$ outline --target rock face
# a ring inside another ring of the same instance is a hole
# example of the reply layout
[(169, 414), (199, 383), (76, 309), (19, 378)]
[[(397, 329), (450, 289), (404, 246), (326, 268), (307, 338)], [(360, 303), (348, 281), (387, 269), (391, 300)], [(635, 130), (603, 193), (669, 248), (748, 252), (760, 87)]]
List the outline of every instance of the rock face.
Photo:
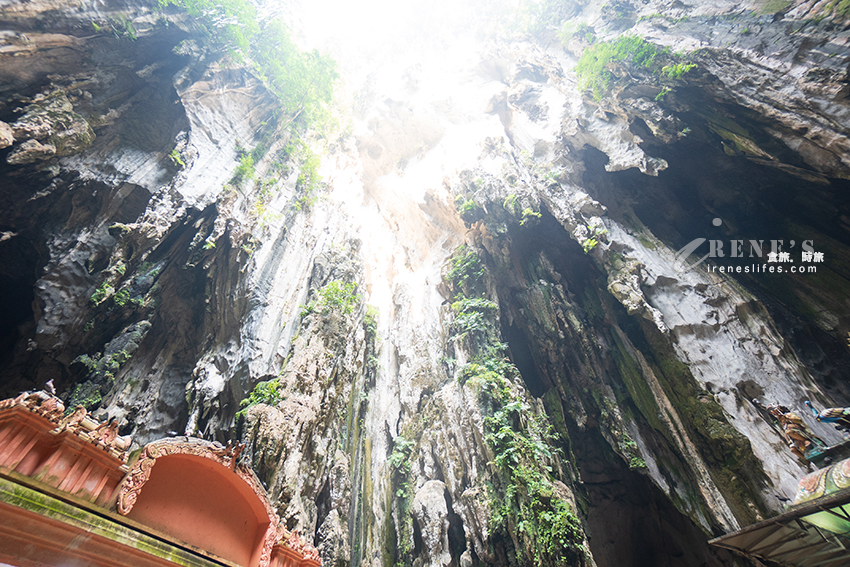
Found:
[[(249, 443), (245, 454), (287, 524), (313, 540), (327, 566), (618, 565), (742, 565), (745, 561), (708, 546), (707, 539), (778, 513), (807, 468), (788, 451), (780, 434), (750, 400), (781, 403), (801, 411), (807, 398), (822, 406), (846, 405), (850, 283), (847, 188), (850, 171), (847, 21), (838, 8), (810, 2), (623, 3), (569, 4), (535, 13), (537, 28), (511, 34), (495, 25), (506, 16), (500, 4), (475, 17), (484, 27), (471, 33), (464, 15), (434, 13), (433, 34), (403, 33), (379, 65), (347, 56), (354, 52), (339, 36), (340, 62), (354, 98), (351, 134), (297, 135), (261, 76), (214, 53), (178, 10), (155, 11), (152, 3), (92, 2), (65, 4), (34, 2), (0, 8), (0, 241), (2, 389), (7, 397), (53, 380), (69, 408), (80, 402), (97, 415), (116, 417), (138, 445), (173, 433)], [(304, 193), (309, 159), (293, 149), (303, 142), (321, 155), (319, 199)], [(842, 440), (830, 427), (809, 423), (829, 444)]]
[[(54, 157), (62, 157), (78, 154), (92, 145), (95, 135), (87, 121), (73, 111), (73, 106), (61, 89), (47, 95), (40, 94), (36, 96), (34, 102), (25, 108), (23, 116), (10, 126), (14, 140), (22, 143), (14, 148), (7, 156), (7, 162), (12, 165), (28, 164)], [(48, 140), (43, 144), (37, 140)]]

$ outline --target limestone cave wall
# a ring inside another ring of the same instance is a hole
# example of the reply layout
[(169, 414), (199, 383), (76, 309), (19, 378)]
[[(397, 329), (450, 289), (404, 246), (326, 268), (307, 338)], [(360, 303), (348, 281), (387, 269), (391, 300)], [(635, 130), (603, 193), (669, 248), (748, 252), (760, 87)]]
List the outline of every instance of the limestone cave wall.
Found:
[[(433, 9), (434, 34), (408, 35), (398, 42), (393, 65), (356, 64), (342, 54), (349, 129), (304, 139), (322, 156), (317, 198), (306, 198), (292, 123), (252, 68), (212, 52), (188, 15), (145, 2), (20, 2), (0, 6), (0, 391), (6, 397), (52, 382), (67, 404), (117, 418), (137, 445), (171, 434), (247, 443), (245, 454), (287, 524), (313, 540), (326, 565), (556, 565), (640, 566), (750, 565), (706, 543), (710, 538), (779, 513), (806, 469), (750, 400), (756, 398), (802, 410), (804, 399), (825, 407), (849, 404), (850, 260), (848, 19), (835, 2), (543, 3), (534, 29), (481, 35), (458, 33), (468, 22)], [(641, 64), (632, 55), (607, 60), (593, 75), (582, 71), (582, 54), (626, 37), (637, 46), (653, 45), (654, 65)], [(771, 240), (779, 240), (793, 262), (767, 262)], [(809, 421), (828, 444), (842, 440), (836, 430)], [(676, 254), (695, 239), (707, 239), (689, 260)], [(764, 241), (764, 254), (752, 255), (749, 240)], [(756, 272), (755, 267), (784, 266), (785, 274)], [(732, 254), (739, 239), (748, 255)], [(791, 265), (817, 268), (790, 274)]]

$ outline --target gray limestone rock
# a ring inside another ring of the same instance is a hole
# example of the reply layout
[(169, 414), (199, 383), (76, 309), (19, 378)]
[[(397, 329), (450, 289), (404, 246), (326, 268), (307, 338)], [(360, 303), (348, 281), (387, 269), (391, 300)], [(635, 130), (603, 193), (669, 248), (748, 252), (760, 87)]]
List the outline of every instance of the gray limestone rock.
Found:
[(14, 123), (10, 125), (15, 140), (21, 142), (6, 159), (11, 164), (20, 165), (51, 158), (75, 155), (90, 147), (95, 139), (94, 131), (85, 119), (73, 111), (73, 106), (63, 91), (59, 90), (46, 95), (38, 95), (35, 101), (26, 107), (22, 116)]
[(30, 139), (16, 145), (6, 158), (7, 163), (14, 165), (22, 165), (29, 164), (45, 160), (54, 157), (57, 152), (56, 147), (49, 143), (44, 144), (34, 139)]
[(8, 147), (14, 143), (14, 132), (12, 128), (8, 123), (0, 121), (0, 149)]
[[(495, 463), (489, 383), (457, 379), (473, 366), (502, 377), (520, 410), (511, 426), (516, 434), (532, 415), (554, 428), (534, 437), (552, 493), (574, 513), (582, 563), (633, 565), (632, 540), (615, 531), (640, 516), (648, 536), (633, 545), (662, 554), (674, 546), (682, 565), (723, 564), (706, 546), (706, 532), (732, 528), (779, 511), (774, 493), (790, 494), (803, 469), (747, 400), (756, 394), (790, 406), (808, 397), (842, 403), (849, 312), (846, 305), (846, 207), (835, 179), (848, 177), (846, 81), (847, 37), (793, 17), (818, 15), (800, 4), (778, 15), (737, 15), (739, 4), (723, 0), (698, 5), (622, 2), (622, 11), (587, 3), (571, 6), (570, 16), (593, 25), (594, 42), (613, 40), (624, 28), (693, 59), (699, 67), (675, 82), (654, 71), (611, 63), (612, 91), (598, 100), (576, 88), (575, 64), (588, 38), (568, 38), (569, 53), (545, 34), (450, 54), (433, 75), (426, 62), (375, 71), (359, 88), (354, 134), (302, 138), (321, 158), (322, 187), (314, 204), (303, 200), (300, 158), (292, 155), (292, 129), (275, 127), (279, 104), (251, 69), (221, 64), (178, 17), (186, 31), (156, 27), (146, 7), (86, 0), (68, 9), (37, 1), (0, 9), (32, 36), (10, 31), (0, 52), (0, 71), (22, 92), (39, 92), (38, 72), (54, 83), (47, 92), (21, 101), (0, 85), (6, 108), (23, 107), (17, 122), (0, 125), (0, 140), (16, 177), (7, 184), (10, 208), (1, 212), (3, 276), (11, 281), (8, 305), (34, 308), (11, 323), (7, 389), (27, 380), (57, 379), (73, 399), (124, 418), (140, 444), (171, 431), (249, 444), (245, 454), (286, 522), (316, 542), (326, 565), (506, 566), (526, 552), (516, 517), (494, 525), (494, 491), (511, 481)], [(771, 281), (677, 269), (675, 251), (693, 237), (725, 238), (755, 226), (829, 228), (811, 238), (829, 249), (829, 277)], [(483, 312), (467, 312), (465, 333), (458, 331), (462, 300), (446, 281), (453, 251), (462, 243), (479, 252), (486, 274), (477, 306), (487, 312), (497, 344), (477, 345)], [(139, 42), (84, 35), (103, 10), (133, 11)], [(258, 148), (254, 180), (233, 181), (241, 156)], [(410, 36), (394, 56), (420, 50), (422, 38)], [(839, 437), (823, 426), (817, 432), (833, 443)], [(769, 201), (774, 184), (785, 201)], [(50, 22), (31, 19), (50, 9)]]
[(446, 485), (442, 481), (428, 480), (417, 490), (413, 500), (411, 510), (414, 520), (418, 524), (423, 544), (422, 565), (430, 567), (446, 567), (451, 563), (451, 557), (448, 536), (449, 523), (446, 499)]

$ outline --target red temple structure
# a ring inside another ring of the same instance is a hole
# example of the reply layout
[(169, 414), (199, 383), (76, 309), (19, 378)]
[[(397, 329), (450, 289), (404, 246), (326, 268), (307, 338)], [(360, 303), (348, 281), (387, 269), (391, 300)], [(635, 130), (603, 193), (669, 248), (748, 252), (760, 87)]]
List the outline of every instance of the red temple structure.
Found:
[(264, 490), (251, 470), (237, 462), (242, 446), (232, 447), (193, 438), (170, 438), (150, 442), (128, 460), (129, 438), (117, 436), (117, 421), (98, 423), (80, 405), (67, 417), (61, 400), (46, 392), (34, 392), (0, 402), (0, 562), (20, 567), (73, 566), (133, 566), (320, 567), (319, 553), (296, 532), (288, 531), (275, 513)]

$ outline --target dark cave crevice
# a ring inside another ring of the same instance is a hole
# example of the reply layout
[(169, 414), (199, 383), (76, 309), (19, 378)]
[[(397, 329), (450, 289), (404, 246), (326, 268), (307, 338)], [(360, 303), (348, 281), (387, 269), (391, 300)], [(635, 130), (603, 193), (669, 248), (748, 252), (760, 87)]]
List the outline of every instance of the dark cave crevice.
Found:
[(571, 429), (573, 448), (588, 504), (587, 521), (589, 526), (591, 550), (598, 567), (715, 567), (750, 564), (744, 560), (724, 550), (710, 546), (706, 534), (689, 518), (678, 511), (668, 498), (647, 476), (631, 470), (610, 448), (597, 429), (589, 428), (583, 431)]
[[(18, 327), (33, 316), (32, 304), (34, 297), (34, 286), (41, 258), (44, 252), (38, 242), (25, 234), (9, 237), (0, 247), (0, 288), (3, 292), (0, 296), (0, 361), (9, 355), (18, 337)], [(14, 233), (13, 227), (0, 226), (0, 233)]]
[[(623, 445), (630, 437), (606, 416), (604, 387), (611, 387), (626, 422), (634, 422), (652, 455), (662, 455), (659, 466), (688, 469), (664, 435), (647, 424), (642, 412), (648, 408), (638, 408), (623, 374), (628, 363), (635, 369), (637, 363), (617, 360), (629, 354), (618, 348), (612, 325), (619, 325), (652, 364), (679, 369), (668, 346), (649, 344), (638, 316), (629, 316), (624, 307), (606, 290), (604, 274), (558, 222), (545, 210), (535, 231), (510, 231), (510, 257), (522, 258), (527, 285), (548, 287), (557, 283), (562, 288), (566, 303), (552, 304), (554, 312), (571, 312), (581, 327), (569, 325), (547, 330), (540, 320), (541, 313), (532, 316), (519, 301), (524, 290), (498, 286), (502, 282), (516, 281), (516, 277), (499, 276), (499, 267), (493, 261), (502, 312), (502, 335), (530, 393), (538, 398), (546, 391), (558, 392), (564, 406), (555, 411), (547, 393), (547, 411), (557, 428), (566, 428), (565, 453), (573, 455), (588, 494), (590, 534), (594, 534), (593, 553), (607, 558), (599, 567), (656, 565), (666, 567), (686, 567), (731, 565), (730, 556), (708, 546), (709, 536), (671, 502), (670, 498), (647, 477), (644, 468), (627, 461), (637, 459)], [(698, 482), (686, 474), (661, 472), (670, 486)], [(692, 389), (700, 390), (690, 374), (675, 374), (675, 378)], [(575, 412), (581, 405), (587, 413), (585, 425), (579, 429)], [(728, 457), (726, 446), (706, 450), (713, 457)], [(685, 487), (695, 506), (702, 506), (699, 495)], [(601, 421), (605, 421), (609, 439), (601, 434)], [(747, 472), (746, 461), (737, 468)], [(608, 513), (620, 519), (609, 522)], [(616, 442), (618, 455), (609, 444)], [(540, 360), (550, 360), (534, 364), (534, 355)], [(655, 357), (666, 357), (661, 364)], [(572, 397), (580, 400), (578, 407)]]
[(330, 483), (329, 479), (326, 479), (323, 486), (315, 500), (316, 508), (316, 528), (313, 540), (313, 546), (319, 546), (319, 534), (320, 528), (329, 514), (332, 504), (330, 497)]
[(451, 496), (447, 489), (444, 493), (448, 514), (449, 525), (448, 530), (449, 549), (452, 560), (452, 566), (460, 566), (460, 555), (465, 551), (467, 544), (466, 536), (461, 517), (454, 511)]
[[(19, 391), (41, 386), (50, 378), (61, 392), (78, 381), (67, 367), (78, 354), (94, 352), (139, 315), (127, 309), (97, 308), (87, 303), (79, 326), (63, 324), (68, 337), (58, 351), (41, 345), (35, 330), (44, 305), (34, 287), (48, 262), (71, 260), (48, 275), (68, 288), (84, 287), (108, 266), (116, 244), (105, 228), (116, 223), (132, 223), (143, 213), (152, 197), (146, 188), (137, 185), (104, 183), (68, 170), (44, 167), (58, 164), (55, 159), (41, 164), (16, 166), (5, 163), (11, 148), (0, 150), (0, 175), (11, 181), (0, 195), (0, 227), (14, 236), (0, 245), (0, 262), (10, 273), (0, 273), (0, 287), (4, 292), (0, 305), (2, 330), (0, 334), (0, 390), (5, 395), (16, 395)], [(174, 55), (171, 49), (188, 35), (177, 27), (158, 29), (132, 42), (107, 35), (86, 33), (84, 48), (57, 55), (57, 51), (37, 53), (30, 57), (9, 59), (0, 73), (0, 118), (13, 124), (35, 94), (62, 89), (71, 101), (74, 111), (90, 121), (96, 135), (93, 145), (86, 151), (89, 156), (106, 155), (119, 146), (131, 146), (153, 152), (169, 152), (178, 133), (190, 127), (173, 82), (174, 75), (189, 62), (189, 57)], [(123, 119), (117, 122), (103, 121), (104, 116), (119, 109)], [(115, 170), (104, 171), (104, 178), (121, 179)], [(87, 82), (80, 77), (100, 74), (99, 79)], [(71, 27), (69, 35), (80, 34), (80, 29)], [(203, 297), (203, 290), (194, 289), (191, 293)], [(164, 175), (174, 174), (173, 169), (165, 168)], [(79, 257), (86, 264), (78, 270)], [(76, 243), (75, 235), (86, 236)]]
[(413, 557), (418, 557), (421, 555), (424, 546), (421, 532), (421, 528), (416, 518), (411, 518), (412, 525), (413, 541), (414, 543), (413, 552)]
[[(765, 264), (767, 256), (734, 258), (729, 255), (730, 240), (743, 240), (747, 252), (749, 240), (762, 240), (768, 248), (770, 240), (782, 240), (794, 263), (801, 267), (802, 241), (811, 239), (815, 251), (824, 252), (824, 262), (816, 264), (816, 274), (747, 273), (723, 275), (738, 281), (764, 305), (802, 362), (836, 405), (850, 403), (850, 387), (845, 378), (850, 370), (850, 353), (845, 340), (850, 328), (850, 309), (844, 300), (850, 293), (850, 180), (833, 179), (820, 183), (794, 176), (777, 168), (760, 164), (741, 156), (728, 156), (708, 141), (685, 139), (670, 145), (647, 142), (644, 146), (648, 154), (665, 159), (670, 166), (656, 177), (647, 176), (633, 169), (614, 173), (603, 170), (608, 157), (589, 146), (584, 149), (586, 168), (584, 179), (588, 193), (608, 208), (610, 217), (630, 227), (645, 226), (672, 249), (677, 250), (695, 238), (719, 239), (724, 245), (725, 257), (710, 259), (706, 265), (751, 267)], [(716, 217), (723, 221), (719, 228), (711, 223)]]
[(506, 325), (502, 324), (502, 338), (507, 342), (510, 359), (519, 371), (528, 390), (533, 397), (541, 397), (551, 386), (547, 384), (538, 372), (534, 360), (531, 348), (522, 331), (515, 325)]

